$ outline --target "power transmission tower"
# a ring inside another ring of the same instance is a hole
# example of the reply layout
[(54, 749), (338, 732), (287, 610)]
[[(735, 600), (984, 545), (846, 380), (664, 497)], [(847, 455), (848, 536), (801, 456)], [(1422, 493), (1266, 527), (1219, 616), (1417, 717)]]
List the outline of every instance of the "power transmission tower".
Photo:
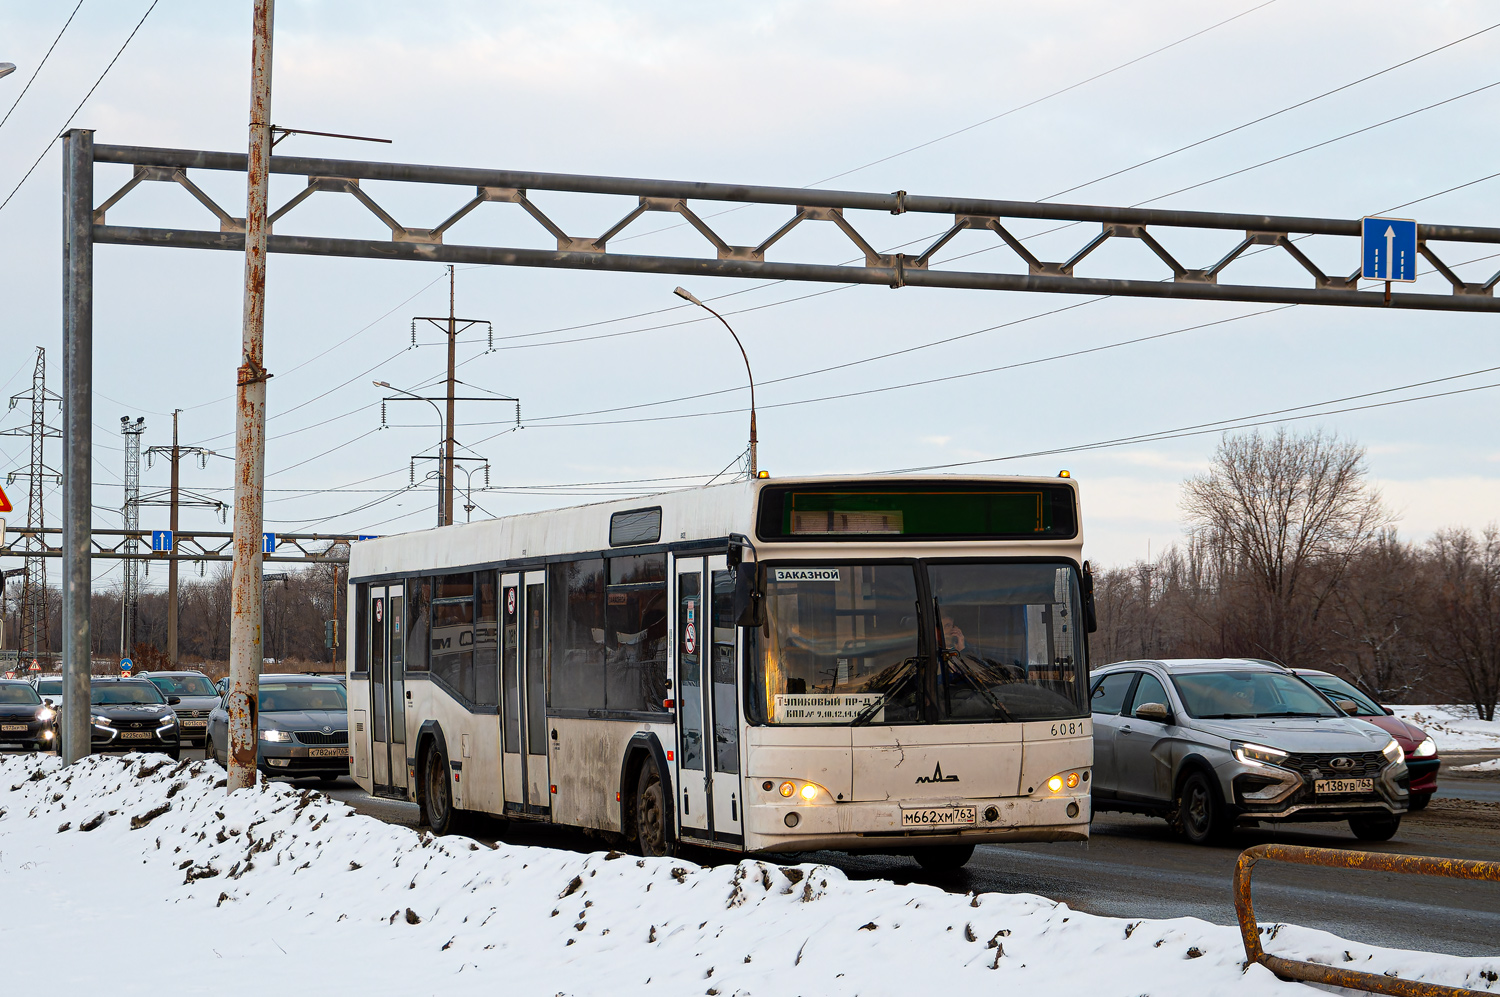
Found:
[[(63, 479), (58, 471), (45, 463), (45, 441), (50, 438), (61, 438), (61, 430), (46, 423), (45, 410), (48, 404), (61, 405), (61, 396), (47, 389), (45, 379), (45, 350), (38, 346), (31, 391), (10, 397), (9, 408), (14, 410), (20, 401), (30, 402), (31, 416), (29, 427), (0, 431), (0, 435), (30, 437), (30, 452), (27, 470), (7, 474), (7, 485), (22, 477), (28, 478), (27, 530), (38, 531), (44, 528), (44, 485), (49, 481), (60, 485)], [(18, 648), (24, 654), (34, 658), (46, 647), (48, 626), (46, 562), (40, 552), (45, 548), (38, 533), (32, 533), (26, 540), (27, 556), (22, 595), (22, 616)]]
[[(125, 470), (124, 489), (125, 499), (122, 511), (124, 529), (129, 531), (139, 529), (140, 471), (140, 436), (146, 429), (144, 417), (138, 417), (133, 424), (127, 416), (122, 416), (120, 421), (125, 443)], [(131, 557), (124, 561), (121, 612), (121, 659), (129, 657), (136, 643), (135, 637), (139, 588), (139, 562)], [(126, 553), (135, 554), (139, 549), (139, 541), (131, 535), (125, 542)]]
[[(438, 455), (440, 466), (438, 522), (439, 526), (452, 525), (454, 520), (455, 452), (458, 446), (454, 431), (456, 402), (460, 400), (491, 400), (517, 402), (515, 398), (499, 397), (492, 399), (460, 399), (455, 395), (456, 348), (458, 336), (481, 323), (488, 327), (489, 347), (493, 350), (493, 326), (489, 320), (457, 318), (455, 310), (456, 292), (455, 266), (449, 265), (450, 307), (446, 317), (413, 317), (412, 322), (412, 345), (418, 346), (416, 327), (418, 322), (427, 322), (446, 334), (447, 358), (445, 431)], [(519, 403), (516, 415), (519, 423)]]
[[(173, 411), (172, 443), (170, 447), (152, 447), (147, 450), (148, 467), (152, 465), (155, 457), (161, 456), (170, 462), (170, 484), (168, 489), (156, 491), (140, 499), (139, 505), (169, 506), (169, 526), (174, 542), (179, 528), (179, 510), (183, 505), (214, 509), (223, 521), (228, 508), (223, 502), (198, 493), (180, 488), (180, 461), (187, 457), (197, 457), (200, 467), (205, 467), (209, 456), (216, 456), (215, 452), (201, 447), (184, 447), (179, 445), (178, 424), (179, 409)], [(178, 559), (174, 557), (168, 563), (168, 642), (167, 653), (171, 666), (175, 668), (178, 664), (178, 623), (179, 619), (178, 586)]]

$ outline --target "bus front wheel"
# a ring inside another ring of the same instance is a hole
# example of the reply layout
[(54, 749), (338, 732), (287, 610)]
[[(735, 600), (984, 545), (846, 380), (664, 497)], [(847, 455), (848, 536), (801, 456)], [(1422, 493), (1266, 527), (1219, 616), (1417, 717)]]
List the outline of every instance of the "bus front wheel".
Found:
[(667, 823), (665, 793), (660, 775), (654, 762), (648, 760), (640, 770), (635, 798), (635, 827), (637, 851), (644, 856), (665, 856), (674, 853)]
[(923, 869), (929, 872), (953, 872), (959, 870), (971, 859), (975, 849), (975, 844), (963, 844), (939, 845), (918, 850), (915, 854), (916, 859)]

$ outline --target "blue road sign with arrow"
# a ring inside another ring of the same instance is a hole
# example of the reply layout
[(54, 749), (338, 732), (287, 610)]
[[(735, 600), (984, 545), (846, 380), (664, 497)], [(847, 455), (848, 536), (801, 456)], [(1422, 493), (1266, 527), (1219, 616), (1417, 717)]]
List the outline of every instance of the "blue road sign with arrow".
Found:
[(152, 550), (155, 552), (169, 552), (173, 550), (174, 544), (174, 538), (173, 531), (167, 530), (154, 530), (152, 533)]
[(1409, 219), (1367, 217), (1362, 220), (1362, 262), (1361, 275), (1364, 279), (1411, 282), (1417, 279), (1418, 242), (1417, 223)]

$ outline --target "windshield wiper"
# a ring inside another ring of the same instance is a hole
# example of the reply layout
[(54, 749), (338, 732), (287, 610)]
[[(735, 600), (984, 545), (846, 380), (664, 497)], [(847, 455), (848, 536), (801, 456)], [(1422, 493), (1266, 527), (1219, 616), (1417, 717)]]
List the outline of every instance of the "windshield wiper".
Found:
[(890, 691), (881, 693), (882, 698), (868, 704), (850, 720), (848, 726), (860, 726), (869, 723), (883, 709), (891, 695), (899, 689), (909, 676), (908, 669), (918, 660), (914, 656), (901, 661), (896, 674), (896, 680), (891, 682), (886, 688)]

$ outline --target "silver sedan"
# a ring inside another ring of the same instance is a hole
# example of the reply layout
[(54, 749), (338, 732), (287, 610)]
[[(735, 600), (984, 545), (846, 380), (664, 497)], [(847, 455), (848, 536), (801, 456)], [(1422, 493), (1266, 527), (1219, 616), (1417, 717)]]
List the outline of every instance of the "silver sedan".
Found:
[[(317, 777), (329, 783), (349, 773), (349, 755), (346, 700), (343, 684), (327, 677), (294, 674), (268, 675), (260, 676), (257, 724), (257, 768), (266, 775), (299, 778)], [(209, 716), (207, 754), (227, 767), (228, 735), (228, 711), (223, 699)]]

